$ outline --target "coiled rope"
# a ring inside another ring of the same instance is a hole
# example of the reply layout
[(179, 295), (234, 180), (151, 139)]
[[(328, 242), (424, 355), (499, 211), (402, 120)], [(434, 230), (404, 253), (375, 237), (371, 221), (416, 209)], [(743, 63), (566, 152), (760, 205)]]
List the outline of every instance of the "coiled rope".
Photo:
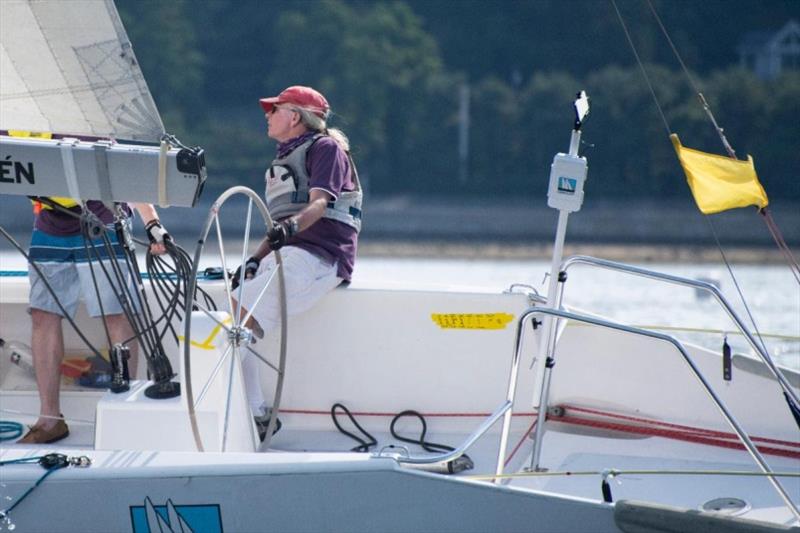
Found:
[(0, 421), (0, 441), (4, 441), (15, 440), (21, 436), (23, 432), (23, 425), (17, 422), (11, 421)]

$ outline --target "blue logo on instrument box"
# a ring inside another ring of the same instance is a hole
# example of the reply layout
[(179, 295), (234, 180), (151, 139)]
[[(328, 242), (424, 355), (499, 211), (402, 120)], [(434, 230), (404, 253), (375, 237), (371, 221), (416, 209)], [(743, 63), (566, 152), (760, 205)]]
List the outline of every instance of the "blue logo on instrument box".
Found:
[(573, 194), (575, 193), (577, 186), (577, 180), (573, 178), (559, 177), (558, 180), (558, 191), (562, 193)]

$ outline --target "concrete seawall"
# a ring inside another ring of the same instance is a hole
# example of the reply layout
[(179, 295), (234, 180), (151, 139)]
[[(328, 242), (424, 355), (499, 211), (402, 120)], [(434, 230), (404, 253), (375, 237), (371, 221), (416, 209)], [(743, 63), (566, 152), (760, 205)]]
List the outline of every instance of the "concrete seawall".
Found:
[[(495, 200), (482, 201), (474, 198), (420, 199), (404, 196), (367, 199), (365, 206), (362, 245), (374, 248), (383, 242), (430, 243), (451, 243), (455, 245), (545, 247), (553, 242), (558, 214), (547, 206), (544, 198), (535, 200), (513, 199), (503, 202)], [(566, 242), (576, 245), (680, 245), (692, 247), (714, 246), (714, 237), (709, 224), (710, 219), (721, 243), (727, 247), (776, 248), (766, 226), (755, 208), (738, 209), (708, 217), (701, 215), (691, 200), (663, 202), (635, 199), (622, 203), (588, 199), (581, 211), (570, 216)], [(194, 209), (180, 208), (160, 209), (160, 215), (168, 230), (179, 239), (184, 246), (193, 246), (208, 215), (208, 209), (216, 195), (208, 194)], [(32, 222), (30, 203), (23, 197), (3, 197), (0, 224), (25, 246), (27, 242)], [(786, 240), (793, 249), (800, 246), (800, 204), (782, 204), (778, 201), (771, 206), (772, 212)], [(225, 221), (224, 228), (241, 232), (244, 226), (244, 201), (241, 214)], [(238, 204), (226, 205), (225, 209), (236, 215)], [(8, 242), (0, 242), (0, 248), (9, 249)]]

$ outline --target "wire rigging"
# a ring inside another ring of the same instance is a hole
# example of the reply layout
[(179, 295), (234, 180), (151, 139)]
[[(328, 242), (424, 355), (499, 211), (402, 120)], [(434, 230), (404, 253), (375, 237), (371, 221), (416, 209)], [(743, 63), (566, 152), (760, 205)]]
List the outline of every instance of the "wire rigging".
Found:
[[(646, 0), (648, 6), (688, 80), (689, 84), (698, 95), (700, 102), (718, 134), (723, 145), (731, 158), (736, 159), (735, 152), (728, 142), (723, 130), (718, 124), (707, 102), (673, 42), (666, 28), (650, 0)], [(648, 74), (642, 62), (628, 29), (615, 0), (611, 0), (612, 4), (647, 85), (668, 132), (671, 133), (671, 129), (653, 87)], [(707, 222), (723, 261), (734, 284), (762, 346), (766, 350), (762, 337), (731, 266), (725, 254), (712, 221), (709, 216), (704, 216)], [(773, 230), (778, 231), (770, 215), (768, 226), (774, 238)], [(784, 244), (778, 246), (785, 255), (789, 248)], [(793, 267), (792, 272), (799, 281), (800, 276)], [(766, 208), (759, 211), (762, 215)]]
[[(735, 151), (724, 134), (724, 130), (718, 124), (703, 94), (685, 64), (661, 19), (650, 0), (646, 0), (648, 6), (691, 86), (697, 94), (703, 108), (713, 125), (728, 155), (733, 159), (737, 159)], [(794, 257), (773, 217), (767, 206), (758, 210), (770, 234), (784, 257), (796, 281), (800, 284), (800, 266)]]
[[(723, 130), (717, 123), (709, 106), (702, 93), (692, 77), (659, 16), (650, 0), (646, 1), (661, 30), (688, 79), (689, 83), (696, 92), (706, 113), (716, 130), (724, 147), (732, 159), (736, 159), (735, 152), (728, 142)], [(723, 261), (746, 311), (757, 337), (759, 343), (765, 354), (770, 355), (757, 324), (751, 312), (746, 299), (730, 264), (725, 254), (710, 216), (704, 216), (708, 224)], [(800, 284), (800, 268), (792, 255), (771, 215), (765, 206), (759, 211), (776, 243), (786, 259), (795, 278)], [(613, 6), (627, 38), (628, 42), (640, 68), (656, 105), (669, 132), (669, 126), (654, 90), (621, 14), (615, 0), (610, 0)], [(785, 392), (788, 405), (800, 424), (800, 409), (792, 400)]]
[(617, 5), (615, 0), (611, 0), (614, 9), (630, 47), (634, 55), (658, 111), (666, 130), (668, 136), (672, 133), (671, 129), (661, 106), (649, 77), (642, 61), (634, 44), (631, 36)]
[[(127, 214), (118, 206), (113, 228), (106, 225), (82, 204), (80, 212), (64, 207), (48, 198), (31, 197), (51, 208), (78, 219), (80, 223), (84, 258), (89, 267), (94, 291), (100, 309), (102, 326), (109, 349), (109, 358), (115, 348), (106, 320), (107, 312), (100, 297), (103, 278), (120, 304), (121, 312), (130, 324), (133, 336), (118, 343), (124, 347), (138, 340), (146, 358), (149, 377), (157, 381), (167, 381), (174, 376), (165, 352), (163, 341), (168, 332), (177, 346), (179, 338), (172, 324), (174, 317), (181, 321), (186, 311), (188, 278), (194, 269), (189, 254), (169, 239), (164, 242), (166, 253), (164, 257), (154, 256), (150, 251), (148, 242), (137, 241), (147, 248), (146, 260), (148, 276), (161, 315), (154, 316), (148, 301), (133, 246)], [(33, 270), (38, 273), (44, 285), (53, 297), (62, 314), (95, 357), (106, 359), (83, 333), (65, 308), (36, 263), (1, 226), (0, 232), (24, 257)], [(195, 293), (201, 295), (207, 307), (216, 311), (216, 305), (210, 295), (195, 285)], [(116, 243), (109, 236), (115, 234)]]

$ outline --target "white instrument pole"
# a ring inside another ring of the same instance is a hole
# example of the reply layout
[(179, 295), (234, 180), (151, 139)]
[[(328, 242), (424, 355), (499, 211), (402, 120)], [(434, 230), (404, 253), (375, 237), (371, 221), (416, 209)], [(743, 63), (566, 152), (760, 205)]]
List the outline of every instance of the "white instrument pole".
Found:
[[(569, 154), (558, 153), (554, 158), (551, 168), (550, 180), (548, 192), (548, 206), (558, 209), (559, 213), (547, 294), (547, 307), (554, 308), (560, 306), (558, 286), (567, 225), (569, 214), (580, 210), (584, 195), (583, 188), (587, 173), (587, 159), (578, 155), (581, 136), (580, 127), (589, 110), (588, 98), (583, 90), (574, 103), (576, 115), (575, 125), (571, 135)], [(538, 410), (534, 447), (531, 460), (531, 470), (538, 470), (547, 409), (547, 400), (552, 369), (555, 361), (553, 352), (556, 339), (558, 321), (547, 314), (542, 321), (542, 330), (537, 355), (533, 365), (537, 383), (533, 404)]]

